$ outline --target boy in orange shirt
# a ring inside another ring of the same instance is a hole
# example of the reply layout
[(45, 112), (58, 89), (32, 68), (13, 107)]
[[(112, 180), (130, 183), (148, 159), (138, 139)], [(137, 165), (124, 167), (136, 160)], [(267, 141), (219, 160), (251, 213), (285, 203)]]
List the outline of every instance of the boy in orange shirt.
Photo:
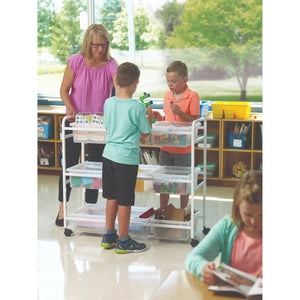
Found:
[[(168, 121), (191, 122), (199, 118), (200, 110), (200, 101), (197, 93), (189, 89), (187, 85), (188, 77), (188, 71), (185, 63), (178, 61), (173, 61), (168, 67), (166, 71), (166, 79), (170, 90), (164, 94), (164, 106), (165, 120)], [(191, 166), (191, 146), (186, 147), (161, 147), (159, 158), (160, 165), (177, 166)], [(160, 194), (160, 207), (163, 208), (167, 207), (169, 199), (169, 194)], [(187, 206), (189, 198), (189, 194), (180, 195), (180, 207), (184, 208)], [(159, 112), (153, 112), (153, 118), (159, 121), (163, 119)]]

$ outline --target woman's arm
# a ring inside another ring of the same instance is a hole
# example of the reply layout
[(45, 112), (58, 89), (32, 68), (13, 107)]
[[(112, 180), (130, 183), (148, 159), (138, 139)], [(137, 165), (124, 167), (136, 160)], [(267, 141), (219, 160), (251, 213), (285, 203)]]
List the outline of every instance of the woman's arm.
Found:
[(72, 86), (75, 75), (71, 68), (70, 67), (68, 63), (67, 65), (64, 74), (63, 79), (61, 84), (60, 93), (61, 98), (68, 110), (68, 114), (73, 116), (73, 118), (75, 118), (76, 112), (71, 103), (71, 101), (69, 95), (70, 90)]

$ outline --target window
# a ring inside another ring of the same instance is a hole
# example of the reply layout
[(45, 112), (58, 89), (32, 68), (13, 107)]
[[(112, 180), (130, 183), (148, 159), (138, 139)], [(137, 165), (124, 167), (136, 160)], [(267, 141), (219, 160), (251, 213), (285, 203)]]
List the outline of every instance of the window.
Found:
[[(141, 69), (140, 83), (135, 94), (136, 98), (146, 92), (155, 98), (163, 98), (164, 94), (168, 89), (165, 77), (165, 71), (168, 64), (174, 60), (181, 60), (187, 64), (189, 72), (189, 79), (188, 84), (190, 88), (197, 91), (201, 99), (216, 100), (232, 100), (247, 99), (251, 101), (262, 101), (262, 1), (235, 0), (231, 1), (213, 0), (94, 0), (93, 10), (94, 22), (104, 24), (111, 34), (112, 55), (119, 64), (125, 61), (135, 62)], [(88, 1), (72, 0), (38, 0), (38, 69), (38, 94), (58, 95), (59, 89), (66, 63), (66, 59), (72, 54), (80, 51), (83, 34), (88, 25), (87, 9)]]
[(81, 45), (84, 33), (88, 25), (87, 18), (87, 0), (38, 0), (38, 87), (38, 93), (40, 96), (53, 97), (59, 97), (59, 90), (66, 64), (69, 56), (78, 52), (81, 50)]

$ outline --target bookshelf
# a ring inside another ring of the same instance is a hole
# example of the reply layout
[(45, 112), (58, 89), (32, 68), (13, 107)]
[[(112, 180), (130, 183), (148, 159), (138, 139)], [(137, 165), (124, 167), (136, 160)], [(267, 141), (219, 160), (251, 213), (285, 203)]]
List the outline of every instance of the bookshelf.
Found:
[(41, 156), (38, 149), (37, 153), (37, 157), (38, 171), (39, 173), (54, 174), (59, 174), (61, 170), (61, 160), (60, 156), (61, 150), (61, 145), (62, 143), (60, 138), (61, 126), (61, 121), (65, 114), (65, 107), (48, 107), (38, 106), (38, 116), (50, 116), (53, 120), (53, 136), (48, 139), (38, 139), (37, 143), (39, 148), (47, 149), (51, 154), (49, 155), (51, 162), (49, 166), (43, 165)]
[[(211, 162), (217, 165), (216, 171), (212, 175), (207, 177), (207, 183), (211, 185), (215, 185), (234, 186), (238, 179), (233, 176), (232, 167), (236, 162), (241, 161), (245, 162), (252, 171), (261, 168), (263, 154), (261, 126), (262, 124), (262, 114), (252, 114), (247, 120), (227, 119), (213, 119), (211, 112), (207, 117), (207, 133), (217, 135), (212, 145), (207, 147), (207, 158), (208, 166)], [(45, 107), (39, 106), (38, 111), (38, 115), (51, 115), (54, 119), (54, 137), (47, 140), (38, 139), (38, 143), (46, 144), (53, 149), (54, 157), (54, 162), (53, 166), (46, 167), (40, 165), (38, 160), (38, 173), (59, 174), (61, 170), (60, 153), (61, 144), (60, 135), (60, 120), (65, 114), (65, 107)], [(230, 145), (229, 134), (235, 126), (237, 122), (240, 123), (250, 124), (250, 129), (247, 136), (247, 143), (244, 149), (231, 149)], [(203, 149), (195, 144), (195, 165), (202, 164)], [(160, 147), (158, 146), (145, 145), (141, 144), (141, 149), (155, 152), (157, 160)]]

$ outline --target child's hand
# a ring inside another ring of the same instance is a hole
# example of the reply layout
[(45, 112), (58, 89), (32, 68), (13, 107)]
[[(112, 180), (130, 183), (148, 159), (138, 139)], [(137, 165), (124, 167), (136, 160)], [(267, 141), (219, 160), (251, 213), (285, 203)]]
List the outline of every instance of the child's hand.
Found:
[(181, 108), (177, 105), (175, 104), (171, 104), (171, 109), (173, 113), (177, 115), (181, 112)]
[(261, 270), (257, 276), (257, 278), (263, 278), (263, 272)]
[(215, 263), (213, 262), (208, 262), (204, 267), (202, 273), (203, 281), (208, 284), (211, 285), (213, 285), (217, 283), (218, 279), (213, 273), (212, 271), (215, 269)]
[(157, 121), (162, 121), (162, 117), (160, 113), (157, 111), (153, 111), (152, 114), (153, 119), (155, 119)]

